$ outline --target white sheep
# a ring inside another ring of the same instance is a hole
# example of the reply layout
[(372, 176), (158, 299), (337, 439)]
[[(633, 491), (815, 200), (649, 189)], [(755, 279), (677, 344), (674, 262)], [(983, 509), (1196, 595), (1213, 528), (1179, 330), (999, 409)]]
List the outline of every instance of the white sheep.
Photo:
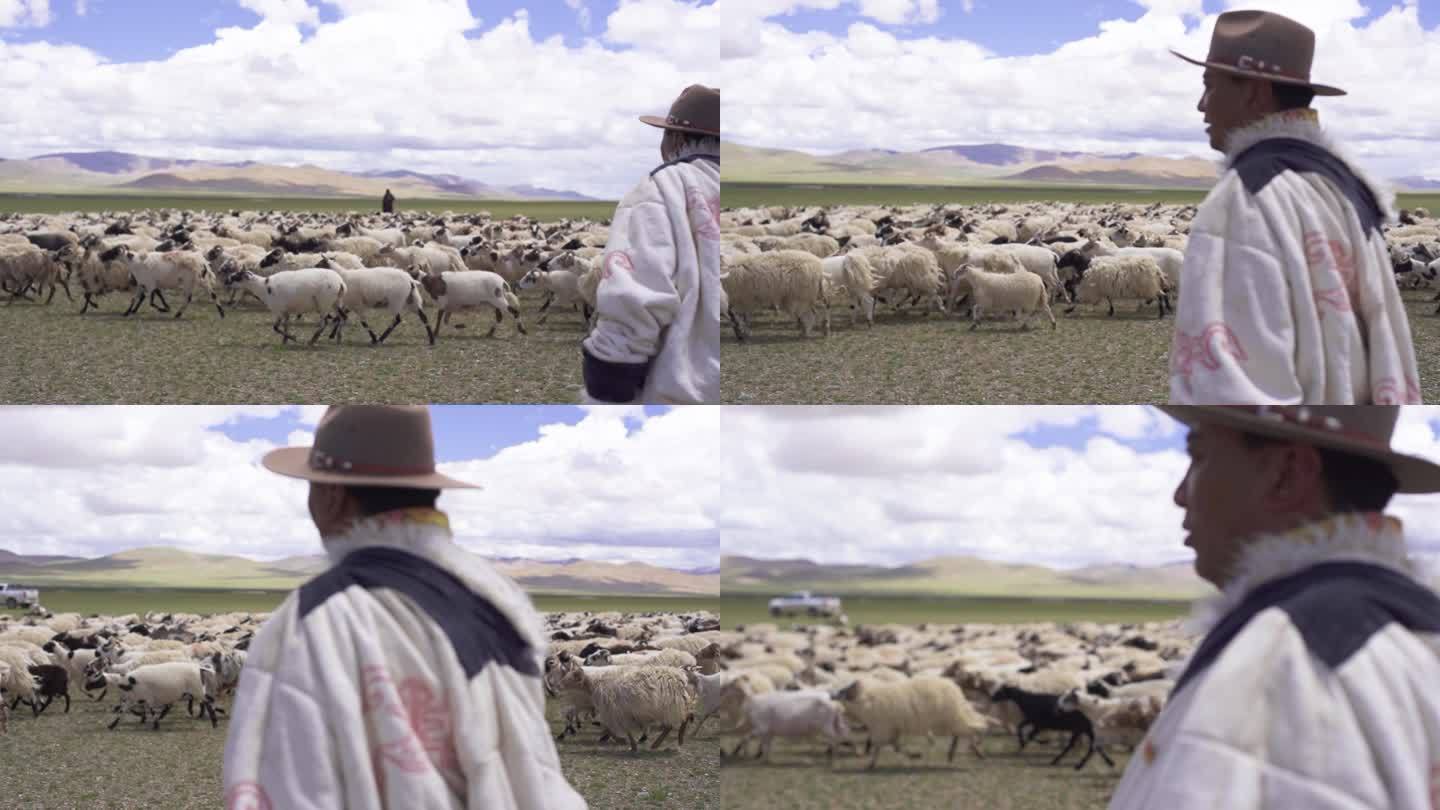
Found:
[(967, 282), (973, 293), (971, 330), (978, 328), (982, 314), (986, 311), (1000, 312), (1015, 311), (1025, 316), (1022, 322), (1022, 329), (1028, 329), (1030, 319), (1038, 312), (1043, 312), (1052, 324), (1052, 329), (1057, 328), (1056, 321), (1049, 305), (1049, 296), (1040, 277), (1026, 272), (1004, 273), (992, 273), (966, 265), (958, 272), (954, 283)]
[[(420, 283), (403, 270), (387, 267), (353, 269), (334, 265), (332, 256), (328, 255), (317, 265), (317, 269), (330, 269), (339, 274), (346, 287), (341, 300), (344, 309), (359, 316), (362, 327), (369, 333), (372, 345), (381, 344), (401, 322), (403, 312), (414, 311), (426, 327), (427, 339), (430, 333), (429, 321), (424, 312), (424, 305)], [(392, 315), (393, 319), (387, 328), (378, 336), (365, 320), (364, 311), (368, 309), (380, 309)], [(335, 323), (330, 335), (338, 341), (343, 339), (343, 327), (347, 319), (341, 319)]]
[(744, 341), (750, 332), (750, 316), (755, 311), (775, 307), (795, 318), (800, 328), (802, 338), (809, 336), (817, 316), (823, 318), (824, 334), (828, 337), (830, 333), (830, 318), (821, 259), (807, 252), (788, 249), (744, 256), (729, 265), (721, 274), (722, 287), (729, 304), (729, 313), (737, 339)]
[(503, 313), (508, 311), (514, 317), (519, 334), (527, 334), (519, 307), (519, 301), (504, 278), (493, 272), (476, 270), (466, 270), (458, 272), (423, 272), (420, 266), (411, 266), (410, 274), (418, 279), (425, 290), (436, 303), (439, 311), (433, 329), (429, 333), (430, 344), (434, 344), (442, 327), (454, 312), (477, 309), (492, 309), (496, 317), (486, 336), (492, 336), (503, 319)]
[(1154, 259), (1164, 273), (1169, 293), (1179, 295), (1184, 259), (1184, 254), (1182, 250), (1166, 247), (1126, 247), (1122, 248), (1112, 247), (1090, 239), (1079, 251), (1092, 258), (1098, 256), (1124, 256), (1135, 255), (1148, 256)]
[[(839, 256), (832, 256), (822, 259), (822, 267), (827, 283), (826, 292), (834, 299), (842, 299), (848, 302), (852, 310), (857, 309), (865, 316), (868, 326), (874, 326), (875, 299), (871, 293), (875, 283), (871, 265), (864, 255), (856, 253)], [(850, 318), (852, 327), (856, 316), (853, 311)]]
[(587, 324), (591, 319), (592, 309), (581, 293), (580, 287), (581, 273), (552, 266), (547, 269), (538, 268), (527, 273), (517, 284), (518, 289), (524, 290), (538, 285), (544, 292), (538, 323), (543, 324), (547, 318), (549, 308), (557, 302), (561, 307), (581, 311)]
[(966, 737), (977, 756), (983, 757), (974, 737), (988, 726), (987, 720), (970, 705), (958, 685), (941, 677), (917, 677), (904, 682), (880, 684), (858, 680), (831, 695), (844, 704), (847, 714), (864, 726), (875, 744), (868, 768), (874, 768), (883, 744), (893, 744), (898, 752), (901, 735), (932, 735), (953, 737), (947, 760), (952, 762), (961, 738)]
[[(31, 286), (37, 287), (37, 297), (44, 294), (45, 289), (49, 287), (49, 295), (44, 302), (49, 303), (53, 298), (57, 286), (64, 288), (68, 299), (72, 296), (65, 276), (66, 266), (53, 255), (45, 250), (27, 244), (0, 246), (0, 291), (9, 291), (12, 296), (11, 301), (23, 297)], [(67, 244), (64, 249), (66, 256), (79, 249), (73, 245)]]
[(738, 755), (753, 737), (759, 737), (760, 743), (756, 758), (767, 757), (773, 737), (804, 738), (823, 736), (828, 741), (827, 762), (832, 761), (836, 745), (844, 742), (850, 732), (842, 705), (831, 698), (829, 694), (819, 689), (746, 695), (741, 708), (741, 723), (732, 731), (743, 734), (743, 738), (731, 755)]
[(935, 309), (943, 314), (947, 310), (942, 300), (945, 292), (944, 274), (935, 255), (920, 245), (906, 243), (892, 246), (861, 248), (853, 251), (869, 260), (876, 285), (871, 292), (876, 295), (889, 290), (900, 291), (904, 295), (897, 303), (897, 308), (929, 300)]
[(288, 326), (291, 316), (317, 311), (322, 317), (321, 323), (309, 341), (312, 346), (331, 322), (344, 320), (343, 300), (347, 289), (345, 282), (337, 272), (328, 269), (310, 268), (287, 271), (268, 278), (262, 278), (247, 270), (236, 270), (227, 266), (226, 272), (222, 279), (226, 287), (244, 289), (259, 298), (276, 318), (271, 330), (282, 336), (282, 344), (296, 340), (289, 332)]
[(672, 649), (615, 654), (606, 649), (601, 649), (591, 654), (584, 663), (588, 666), (631, 665), (649, 664), (681, 668), (698, 665), (693, 655), (682, 650)]
[(131, 279), (136, 286), (136, 294), (125, 314), (127, 316), (137, 313), (148, 296), (153, 307), (162, 312), (169, 312), (169, 307), (163, 296), (163, 290), (179, 290), (185, 294), (185, 301), (174, 314), (175, 319), (181, 317), (191, 301), (196, 287), (203, 287), (211, 296), (218, 313), (223, 319), (224, 313), (213, 286), (214, 277), (202, 254), (186, 251), (152, 252), (136, 252), (122, 246), (118, 259), (127, 267)]
[(689, 720), (692, 698), (684, 672), (672, 667), (645, 665), (623, 670), (612, 676), (596, 676), (582, 667), (568, 666), (560, 677), (561, 688), (582, 688), (590, 694), (599, 722), (614, 736), (623, 737), (629, 742), (632, 753), (638, 749), (635, 737), (643, 735), (648, 727), (657, 726), (662, 731), (651, 746), (651, 750), (657, 749), (675, 727), (679, 729), (678, 743), (682, 745)]
[(1069, 315), (1079, 304), (1097, 304), (1103, 301), (1109, 305), (1109, 316), (1114, 316), (1114, 299), (1135, 300), (1143, 303), (1153, 300), (1158, 302), (1159, 317), (1163, 318), (1170, 305), (1167, 284), (1164, 273), (1152, 257), (1139, 255), (1103, 257), (1087, 260), (1076, 292), (1075, 301), (1065, 312)]
[(1061, 711), (1080, 711), (1091, 723), (1097, 737), (1097, 743), (1123, 743), (1133, 749), (1144, 737), (1163, 709), (1165, 700), (1154, 695), (1147, 695), (1137, 698), (1102, 698), (1078, 689), (1072, 689), (1061, 697), (1057, 705)]
[[(202, 718), (209, 714), (213, 728), (218, 725), (212, 694), (205, 688), (206, 672), (213, 678), (214, 670), (192, 662), (171, 662), (140, 667), (123, 676), (108, 674), (121, 691), (121, 702), (113, 712), (119, 714), (128, 709), (131, 702), (140, 704), (146, 713), (159, 711), (153, 722), (152, 729), (157, 730), (160, 721), (179, 700), (200, 701)], [(117, 717), (107, 728), (113, 730), (122, 718)]]

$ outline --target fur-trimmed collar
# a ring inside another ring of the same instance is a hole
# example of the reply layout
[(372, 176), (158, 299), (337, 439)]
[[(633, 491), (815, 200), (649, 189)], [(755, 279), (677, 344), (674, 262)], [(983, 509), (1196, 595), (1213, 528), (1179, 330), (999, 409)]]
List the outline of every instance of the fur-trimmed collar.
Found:
[(1288, 532), (1258, 537), (1241, 552), (1236, 564), (1236, 574), (1220, 593), (1197, 603), (1186, 625), (1189, 630), (1203, 634), (1243, 602), (1246, 597), (1261, 585), (1320, 563), (1342, 561), (1363, 562), (1386, 567), (1417, 580), (1423, 579), (1419, 564), (1409, 556), (1401, 522), (1393, 517), (1372, 513), (1337, 515), (1301, 526)]
[(1235, 158), (1262, 141), (1279, 138), (1290, 138), (1304, 141), (1319, 147), (1339, 159), (1370, 191), (1379, 205), (1385, 224), (1392, 224), (1397, 221), (1394, 189), (1388, 184), (1376, 179), (1358, 165), (1349, 152), (1322, 128), (1313, 110), (1279, 112), (1265, 117), (1254, 123), (1230, 133), (1226, 139), (1224, 156), (1220, 162), (1220, 173), (1231, 170)]
[(445, 514), (436, 510), (397, 510), (376, 515), (357, 521), (342, 535), (322, 539), (330, 564), (337, 564), (347, 555), (361, 548), (373, 546), (388, 546), (425, 554), (439, 544), (450, 544), (452, 536)]

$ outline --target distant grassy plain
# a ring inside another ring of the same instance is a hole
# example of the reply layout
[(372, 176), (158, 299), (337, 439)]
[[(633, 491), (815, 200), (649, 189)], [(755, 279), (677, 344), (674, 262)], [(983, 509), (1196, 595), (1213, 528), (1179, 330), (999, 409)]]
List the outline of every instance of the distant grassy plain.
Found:
[[(41, 587), (41, 604), (55, 612), (76, 612), (87, 615), (97, 613), (111, 615), (147, 612), (189, 612), (202, 614), (228, 612), (271, 612), (288, 596), (289, 590), (243, 590), (160, 588), (46, 588)], [(722, 603), (719, 597), (664, 597), (549, 594), (531, 594), (534, 605), (539, 612), (604, 611), (684, 613), (702, 610), (718, 612)], [(0, 615), (21, 615), (25, 611), (0, 609)]]
[[(162, 208), (199, 211), (233, 211), (344, 212), (379, 213), (379, 200), (367, 198), (332, 198), (259, 196), (131, 194), (117, 195), (0, 193), (0, 213), (29, 213), (48, 214), (77, 211), (83, 212), (124, 211)], [(397, 211), (454, 212), (458, 214), (471, 214), (488, 210), (495, 218), (506, 218), (519, 214), (543, 221), (585, 217), (600, 219), (611, 217), (617, 202), (487, 200), (465, 199), (401, 199), (397, 205)]]

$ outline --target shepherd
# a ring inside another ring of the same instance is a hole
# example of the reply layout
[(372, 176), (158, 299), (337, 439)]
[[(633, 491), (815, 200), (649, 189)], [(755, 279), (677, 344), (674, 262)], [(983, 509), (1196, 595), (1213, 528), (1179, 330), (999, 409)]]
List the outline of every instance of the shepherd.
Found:
[(1198, 111), (1203, 113), (1211, 147), (1223, 153), (1222, 175), (1195, 215), (1183, 267), (1170, 362), (1170, 401), (1175, 404), (1420, 404), (1419, 374), (1408, 319), (1394, 276), (1381, 226), (1395, 221), (1393, 192), (1363, 172), (1320, 125), (1313, 97), (1345, 95), (1344, 91), (1309, 79), (1316, 41), (1312, 30), (1282, 15), (1261, 11), (1230, 11), (1218, 16), (1208, 55), (1203, 61), (1172, 53), (1205, 69)]
[(1110, 804), (1111, 810), (1226, 808), (1232, 810), (1383, 808), (1390, 810), (1432, 810), (1440, 784), (1440, 600), (1407, 542), (1402, 522), (1384, 511), (1395, 494), (1440, 492), (1440, 465), (1391, 449), (1399, 406), (1171, 406), (1162, 409), (1188, 426), (1189, 467), (1172, 498), (1184, 511), (1185, 545), (1195, 550), (1195, 571), (1221, 591), (1198, 605), (1192, 620), (1205, 636), (1183, 668), (1165, 706), (1134, 755)]
[(394, 212), (394, 208), (395, 198), (390, 189), (387, 189), (382, 199), (382, 213), (390, 214)]
[(719, 320), (721, 289), (719, 274), (720, 91), (715, 88), (692, 84), (674, 101), (666, 117), (640, 116), (642, 122), (665, 130), (659, 147), (663, 162), (623, 198), (615, 211), (601, 265), (594, 328), (582, 345), (583, 402), (616, 403), (698, 404), (719, 402), (720, 387)]
[(490, 808), (583, 810), (586, 804), (565, 779), (546, 723), (542, 673), (543, 626), (526, 593), (484, 559), (455, 544), (448, 516), (435, 507), (441, 490), (479, 488), (437, 472), (429, 411), (425, 407), (363, 405), (330, 408), (318, 424), (312, 446), (272, 450), (261, 463), (273, 473), (309, 481), (309, 511), (331, 566), (290, 594), (252, 641), (234, 704), (223, 767), (225, 807), (390, 808)]

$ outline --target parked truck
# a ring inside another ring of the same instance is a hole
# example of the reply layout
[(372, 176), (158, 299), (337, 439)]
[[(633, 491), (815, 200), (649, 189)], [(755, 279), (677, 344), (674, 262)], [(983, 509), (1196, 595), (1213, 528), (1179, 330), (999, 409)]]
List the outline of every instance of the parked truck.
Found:
[(6, 608), (29, 607), (39, 603), (38, 589), (25, 589), (18, 585), (0, 583), (0, 601)]
[(811, 616), (838, 616), (841, 612), (840, 598), (816, 596), (807, 591), (801, 591), (770, 599), (769, 612), (772, 617), (778, 617), (783, 615), (804, 614)]

